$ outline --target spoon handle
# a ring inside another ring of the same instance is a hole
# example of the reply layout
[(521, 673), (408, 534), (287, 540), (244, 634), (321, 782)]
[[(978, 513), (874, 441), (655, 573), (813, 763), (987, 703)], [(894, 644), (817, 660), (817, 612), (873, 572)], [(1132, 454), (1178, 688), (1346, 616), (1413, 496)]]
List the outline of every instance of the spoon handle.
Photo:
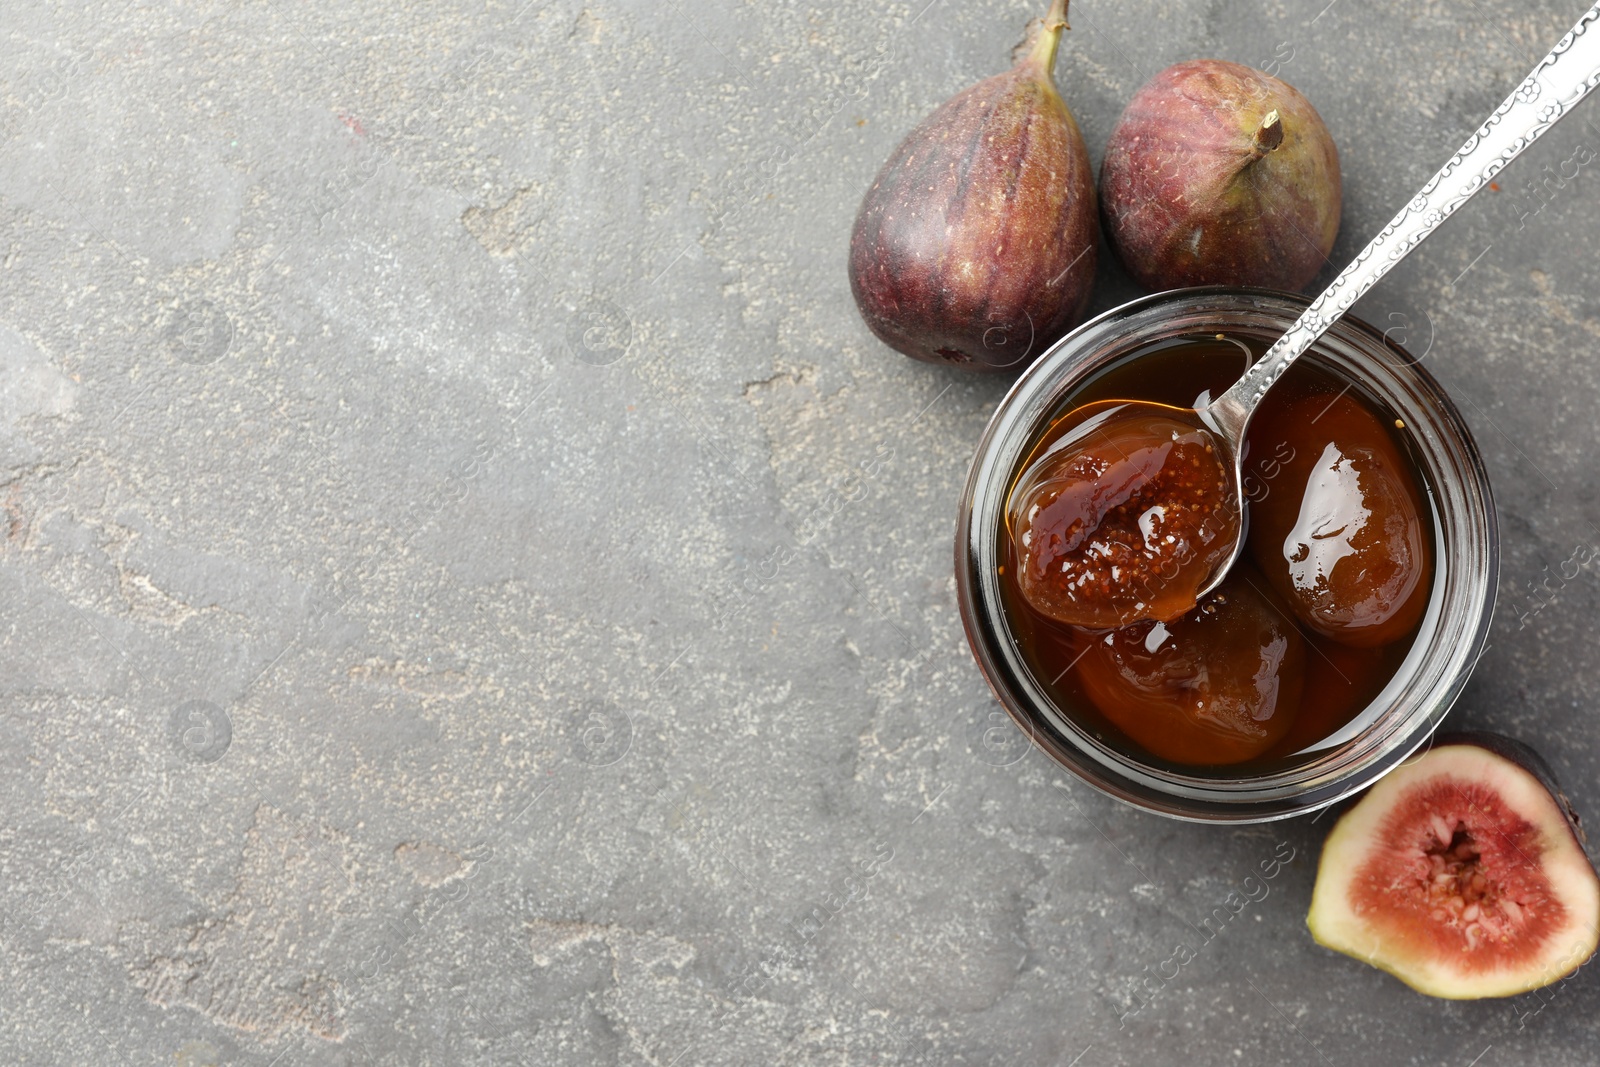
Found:
[(1593, 25), (1600, 16), (1599, 2), (1590, 9), (1463, 146), (1309, 306), (1281, 338), (1239, 380), (1204, 410), (1205, 418), (1237, 448), (1253, 409), (1279, 376), (1384, 275), (1520, 153), (1581, 101), (1600, 80), (1600, 28)]

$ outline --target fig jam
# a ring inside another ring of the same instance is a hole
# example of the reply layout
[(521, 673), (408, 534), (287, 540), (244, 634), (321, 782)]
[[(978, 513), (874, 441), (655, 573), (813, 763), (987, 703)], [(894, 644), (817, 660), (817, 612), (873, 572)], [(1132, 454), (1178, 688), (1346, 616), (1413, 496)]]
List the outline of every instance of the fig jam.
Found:
[(1226, 456), (1216, 447), (1211, 434), (1164, 406), (1116, 403), (1080, 407), (1014, 486), (1006, 519), (1017, 549), (1017, 581), (1029, 606), (1060, 623), (1108, 629), (1145, 619), (1172, 620), (1196, 605), (1196, 595), (1227, 558), (1240, 532), (1240, 519)]
[[(1267, 345), (1255, 339), (1206, 337), (1163, 342), (1131, 354), (1081, 385), (1034, 441), (1014, 474), (999, 549), (1001, 598), (1021, 655), (1057, 709), (1109, 746), (1147, 764), (1229, 776), (1290, 765), (1353, 722), (1395, 677), (1423, 622), (1435, 576), (1433, 515), (1422, 469), (1411, 456), (1402, 423), (1351, 383), (1303, 358), (1274, 386), (1251, 422), (1245, 445), (1246, 549), (1219, 587), (1177, 618), (1120, 625), (1132, 604), (1149, 600), (1153, 584), (1137, 580), (1146, 569), (1170, 577), (1175, 571), (1160, 555), (1177, 544), (1185, 561), (1206, 543), (1202, 519), (1219, 511), (1196, 493), (1205, 488), (1227, 495), (1206, 455), (1176, 451), (1188, 446), (1179, 427), (1133, 425), (1133, 436), (1086, 465), (1120, 484), (1105, 486), (1123, 510), (1095, 509), (1092, 489), (1040, 494), (1053, 455), (1065, 453), (1118, 404), (1153, 403), (1195, 409), (1227, 388)], [(1060, 597), (1080, 589), (1117, 609), (1091, 626), (1064, 625)], [(1097, 546), (1080, 537), (1085, 515), (1100, 519)], [(1233, 533), (1213, 520), (1209, 533)]]

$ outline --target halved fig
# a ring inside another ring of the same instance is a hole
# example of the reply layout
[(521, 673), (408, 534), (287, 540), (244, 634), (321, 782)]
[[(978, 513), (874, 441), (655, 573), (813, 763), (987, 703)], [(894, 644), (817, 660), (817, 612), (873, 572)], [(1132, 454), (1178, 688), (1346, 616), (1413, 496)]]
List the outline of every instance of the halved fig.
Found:
[(1600, 880), (1584, 849), (1581, 825), (1546, 764), (1527, 746), (1492, 733), (1463, 733), (1438, 737), (1431, 749), (1388, 774), (1339, 820), (1324, 845), (1307, 922), (1320, 944), (1383, 969), (1423, 994), (1454, 1000), (1511, 996), (1551, 984), (1574, 971), (1593, 954), (1600, 936)]

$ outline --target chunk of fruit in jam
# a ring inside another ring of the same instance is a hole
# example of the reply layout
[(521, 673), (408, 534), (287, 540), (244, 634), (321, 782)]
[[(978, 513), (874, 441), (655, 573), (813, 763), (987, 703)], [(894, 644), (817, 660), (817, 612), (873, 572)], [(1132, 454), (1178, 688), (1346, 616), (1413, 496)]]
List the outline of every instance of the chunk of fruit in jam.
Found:
[(1112, 401), (1086, 405), (1066, 417), (1072, 426), (1029, 465), (1013, 489), (1007, 516), (1019, 563), (1018, 588), (1030, 607), (1049, 618), (1073, 626), (1104, 629), (1150, 620), (1172, 620), (1192, 608), (1216, 568), (1226, 563), (1241, 529), (1228, 455), (1190, 411), (1152, 403)]
[(1089, 643), (1075, 667), (1081, 688), (1106, 719), (1150, 753), (1178, 763), (1222, 766), (1258, 757), (1284, 736), (1295, 719), (1302, 690), (1306, 656), (1305, 641), (1293, 624), (1254, 587), (1263, 580), (1246, 564), (1236, 564), (1223, 583), (1190, 612), (1170, 622), (1148, 622), (1103, 634), (1083, 634), (1078, 640)]
[(1251, 427), (1246, 456), (1261, 455), (1287, 456), (1272, 479), (1261, 481), (1250, 505), (1249, 553), (1283, 599), (1311, 631), (1359, 648), (1385, 645), (1403, 638), (1420, 620), (1429, 597), (1432, 549), (1423, 521), (1423, 502), (1408, 467), (1379, 419), (1351, 397), (1314, 394), (1261, 410)]

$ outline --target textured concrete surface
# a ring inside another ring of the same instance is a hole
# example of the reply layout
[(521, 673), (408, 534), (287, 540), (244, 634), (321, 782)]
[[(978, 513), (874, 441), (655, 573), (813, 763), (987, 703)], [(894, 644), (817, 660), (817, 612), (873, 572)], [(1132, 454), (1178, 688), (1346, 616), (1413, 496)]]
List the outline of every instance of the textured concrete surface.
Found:
[[(963, 644), (949, 570), (954, 503), (975, 439), (1007, 385), (912, 364), (876, 344), (854, 313), (843, 269), (846, 234), (860, 195), (895, 142), (938, 101), (1003, 64), (1040, 1), (749, 4), (732, 0), (456, 0), (323, 4), (12, 0), (0, 26), (0, 1063), (212, 1065), (735, 1064), (1593, 1064), (1600, 1041), (1600, 980), (1592, 966), (1542, 999), (1438, 1003), (1311, 943), (1302, 923), (1324, 823), (1221, 830), (1166, 822), (1105, 801), (1022, 747), (988, 743), (995, 710)], [(1492, 646), (1452, 720), (1514, 732), (1549, 755), (1581, 809), (1600, 816), (1594, 637), (1600, 575), (1561, 564), (1599, 539), (1600, 182), (1584, 148), (1600, 145), (1592, 105), (1550, 135), (1363, 304), (1363, 316), (1397, 330), (1449, 385), (1479, 437), (1500, 496), (1505, 570)], [(1343, 151), (1347, 201), (1337, 258), (1353, 253), (1577, 17), (1573, 4), (1077, 1), (1058, 76), (1096, 158), (1125, 99), (1163, 64), (1214, 55), (1280, 71), (1319, 107)], [(1260, 900), (1241, 896), (1247, 874), (1291, 854)], [(1098, 310), (1136, 294), (1108, 265)], [(1195, 947), (1195, 926), (1221, 909), (1222, 934)]]

